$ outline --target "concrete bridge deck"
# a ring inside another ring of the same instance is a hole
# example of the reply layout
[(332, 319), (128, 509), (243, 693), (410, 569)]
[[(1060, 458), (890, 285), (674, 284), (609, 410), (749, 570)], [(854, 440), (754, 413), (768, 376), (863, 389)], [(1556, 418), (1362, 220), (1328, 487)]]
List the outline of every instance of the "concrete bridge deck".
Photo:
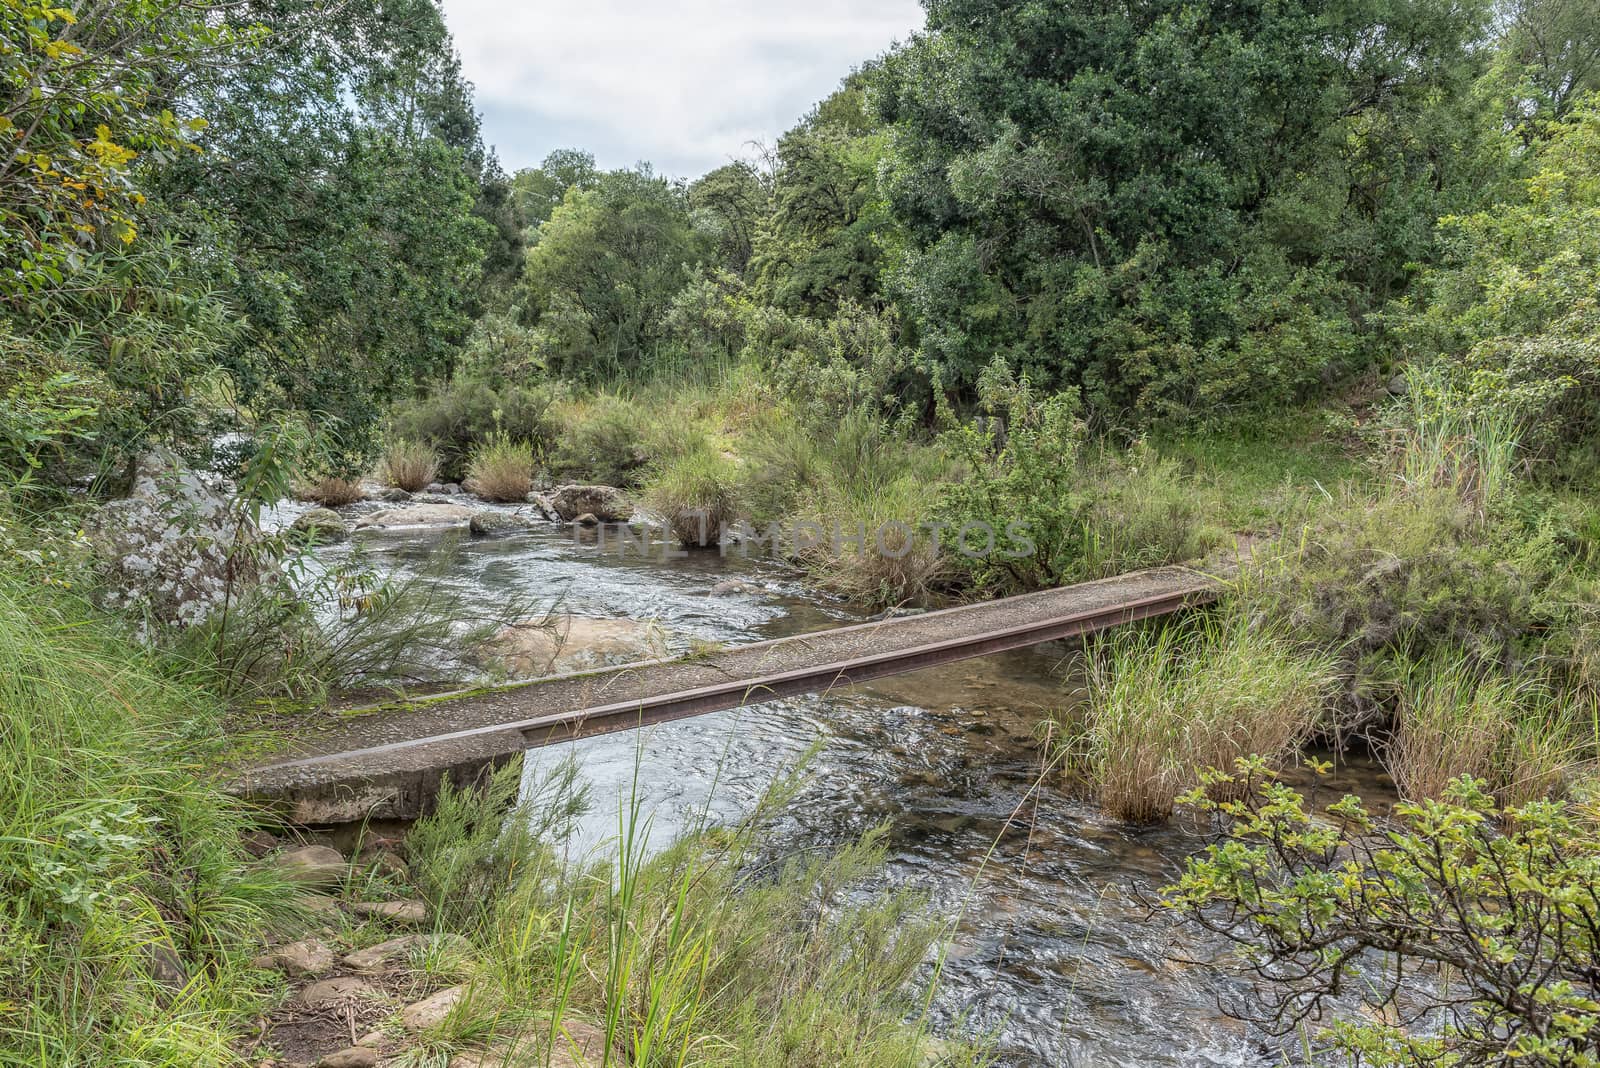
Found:
[(276, 762), (250, 770), (232, 787), (237, 794), (274, 804), (289, 820), (304, 824), (350, 823), (366, 819), (414, 819), (425, 813), (444, 775), (463, 782), (527, 749), (805, 693), (825, 691), (920, 668), (1086, 634), (1213, 600), (1220, 586), (1217, 578), (1186, 568), (1158, 568), (1036, 593), (727, 648), (718, 651), (379, 706), (343, 714), (327, 728), (300, 736)]

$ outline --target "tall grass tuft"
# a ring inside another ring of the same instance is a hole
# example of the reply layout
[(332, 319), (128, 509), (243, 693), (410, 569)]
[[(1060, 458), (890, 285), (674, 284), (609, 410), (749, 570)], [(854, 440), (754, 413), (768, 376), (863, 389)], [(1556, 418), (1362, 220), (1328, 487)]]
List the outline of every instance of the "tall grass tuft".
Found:
[(300, 499), (313, 502), (326, 507), (335, 508), (354, 503), (365, 499), (366, 493), (359, 480), (335, 476), (324, 476), (299, 486), (296, 494)]
[(1420, 660), (1400, 661), (1392, 737), (1382, 757), (1403, 796), (1413, 800), (1440, 800), (1452, 779), (1466, 774), (1489, 783), (1502, 803), (1511, 806), (1559, 795), (1585, 758), (1585, 730), (1594, 720), (1594, 696), (1561, 690), (1533, 671), (1513, 676), (1483, 664), (1463, 651), (1443, 648)]
[(474, 452), (469, 468), (468, 481), (473, 491), (489, 499), (504, 502), (524, 501), (531, 491), (536, 462), (533, 448), (526, 441), (513, 440), (503, 432), (492, 436)]
[[(925, 899), (907, 891), (863, 892), (881, 870), (887, 837), (881, 827), (831, 856), (772, 857), (757, 848), (794, 785), (780, 785), (755, 815), (734, 827), (699, 826), (659, 849), (636, 797), (619, 808), (613, 852), (574, 860), (563, 856), (565, 830), (580, 804), (569, 766), (541, 777), (509, 819), (500, 805), (517, 790), (518, 767), (501, 771), (484, 792), (445, 790), (438, 813), (420, 824), (408, 842), (412, 867), (435, 913), (476, 945), (480, 960), (471, 1008), (436, 1039), (442, 1051), (473, 1045), (525, 1048), (535, 1055), (566, 1044), (568, 1035), (592, 1033), (603, 1048), (590, 1054), (592, 1064), (751, 1066), (759, 1068), (913, 1068), (928, 1063), (930, 1044), (915, 992), (916, 979), (940, 928), (928, 920)], [(985, 1063), (979, 1052), (960, 1043), (941, 1043), (942, 1065), (955, 1067)]]
[(1295, 753), (1316, 726), (1336, 677), (1332, 658), (1305, 650), (1279, 629), (1252, 622), (1237, 609), (1223, 618), (1175, 622), (1154, 629), (1126, 630), (1107, 638), (1090, 658), (1088, 707), (1076, 737), (1068, 736), (1075, 767), (1093, 783), (1103, 807), (1118, 818), (1135, 823), (1158, 822), (1170, 817), (1178, 797), (1200, 782), (1204, 770), (1232, 771), (1239, 760), (1256, 755), (1275, 762)]
[(1407, 396), (1396, 455), (1396, 475), (1405, 494), (1415, 494), (1444, 489), (1464, 503), (1480, 521), (1486, 519), (1492, 504), (1503, 497), (1513, 484), (1522, 433), (1516, 419), (1504, 409), (1484, 409), (1471, 405), (1440, 369), (1413, 365), (1406, 370)]
[(735, 463), (713, 450), (709, 445), (702, 445), (664, 463), (650, 478), (645, 494), (647, 505), (663, 516), (678, 541), (686, 547), (709, 547), (719, 544), (723, 527), (739, 519), (736, 489), (738, 472)]
[(432, 445), (421, 441), (401, 439), (391, 442), (386, 449), (381, 462), (381, 476), (386, 483), (412, 493), (418, 492), (437, 479), (441, 463), (439, 453)]
[(14, 1064), (200, 1066), (237, 1064), (235, 1049), (266, 1000), (247, 964), (262, 935), (287, 917), (289, 888), (259, 869), (247, 867), (238, 846), (244, 812), (211, 785), (200, 759), (221, 715), (218, 705), (167, 662), (125, 640), (81, 604), (16, 574), (0, 574), (0, 782), (0, 1061)]

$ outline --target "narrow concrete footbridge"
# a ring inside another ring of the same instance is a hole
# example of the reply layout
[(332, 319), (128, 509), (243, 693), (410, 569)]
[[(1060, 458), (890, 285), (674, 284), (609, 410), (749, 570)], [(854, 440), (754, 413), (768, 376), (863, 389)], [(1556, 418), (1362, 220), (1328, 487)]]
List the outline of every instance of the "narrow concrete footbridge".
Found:
[(463, 783), (529, 749), (809, 693), (830, 691), (903, 672), (1089, 634), (1207, 602), (1217, 596), (1221, 581), (1201, 571), (1168, 566), (1057, 589), (602, 670), (575, 673), (498, 687), (390, 703), (342, 713), (323, 729), (303, 733), (271, 763), (248, 770), (231, 788), (239, 795), (271, 804), (290, 820), (304, 825), (416, 819), (427, 811), (445, 776)]

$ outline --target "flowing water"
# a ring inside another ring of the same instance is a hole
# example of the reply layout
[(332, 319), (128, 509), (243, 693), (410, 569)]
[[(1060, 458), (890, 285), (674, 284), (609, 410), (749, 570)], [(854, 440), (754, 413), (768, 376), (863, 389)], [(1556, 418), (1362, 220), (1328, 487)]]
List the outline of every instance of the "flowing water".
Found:
[[(862, 688), (769, 703), (536, 752), (528, 773), (574, 749), (596, 801), (576, 848), (598, 847), (616, 833), (618, 809), (638, 795), (657, 844), (702, 813), (737, 818), (820, 739), (804, 788), (785, 814), (778, 850), (840, 846), (883, 821), (892, 825), (890, 880), (924, 889), (942, 914), (960, 918), (934, 1008), (939, 1026), (993, 1036), (1003, 1064), (1080, 1066), (1251, 1066), (1283, 1063), (1275, 1042), (1227, 1018), (1217, 1005), (1239, 997), (1235, 982), (1213, 969), (1181, 962), (1208, 954), (1190, 929), (1151, 912), (1148, 902), (1203, 840), (1182, 826), (1135, 830), (1106, 818), (1055, 775), (1042, 776), (1037, 728), (1045, 712), (1071, 701), (1069, 648), (1048, 646), (906, 674)], [(577, 615), (656, 621), (680, 650), (695, 640), (742, 642), (812, 631), (863, 618), (807, 590), (781, 567), (712, 552), (678, 556), (618, 551), (554, 527), (509, 537), (459, 543), (444, 580), (483, 600), (533, 597)], [(440, 539), (418, 531), (360, 537), (364, 549), (382, 568), (404, 571), (421, 567)], [(770, 597), (711, 597), (709, 589), (732, 575), (767, 587)], [(1354, 766), (1334, 786), (1381, 791), (1374, 769)]]

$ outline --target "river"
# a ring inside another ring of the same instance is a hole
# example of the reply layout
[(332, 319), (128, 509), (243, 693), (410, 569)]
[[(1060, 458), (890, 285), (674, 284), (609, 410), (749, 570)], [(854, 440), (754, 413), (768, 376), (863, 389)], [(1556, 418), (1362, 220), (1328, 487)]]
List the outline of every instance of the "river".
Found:
[[(893, 827), (887, 880), (924, 890), (942, 915), (958, 919), (934, 1005), (935, 1028), (991, 1036), (1001, 1064), (1069, 1066), (1252, 1066), (1284, 1063), (1278, 1042), (1229, 1018), (1218, 1008), (1242, 990), (1225, 972), (1183, 962), (1210, 955), (1189, 927), (1151, 911), (1147, 904), (1204, 840), (1195, 828), (1134, 829), (1107, 818), (1057, 774), (1042, 775), (1038, 725), (1048, 711), (1071, 701), (1072, 649), (1054, 644), (904, 675), (857, 689), (766, 703), (650, 729), (555, 747), (535, 753), (528, 771), (573, 752), (597, 802), (570, 847), (580, 853), (607, 846), (616, 833), (618, 809), (636, 792), (659, 845), (703, 812), (735, 820), (820, 739), (804, 788), (784, 813), (774, 850), (835, 848), (883, 821)], [(440, 579), (481, 602), (532, 598), (576, 615), (654, 621), (679, 651), (697, 640), (735, 643), (785, 636), (861, 620), (859, 613), (807, 589), (794, 573), (772, 563), (713, 552), (646, 556), (553, 525), (512, 536), (458, 542)], [(361, 551), (382, 571), (420, 570), (443, 540), (437, 532), (414, 530), (357, 535)], [(1382, 794), (1378, 770), (1357, 761), (1333, 785)], [(768, 589), (768, 596), (709, 597), (712, 585), (733, 576)]]

